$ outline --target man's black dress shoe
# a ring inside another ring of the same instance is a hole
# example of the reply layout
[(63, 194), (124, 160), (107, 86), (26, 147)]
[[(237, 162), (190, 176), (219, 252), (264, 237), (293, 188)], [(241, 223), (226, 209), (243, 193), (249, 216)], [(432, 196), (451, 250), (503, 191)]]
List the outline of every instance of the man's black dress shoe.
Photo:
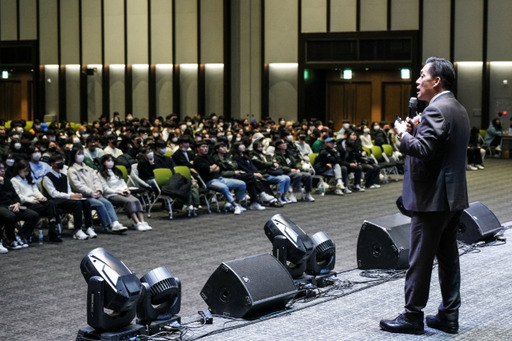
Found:
[(438, 313), (437, 315), (430, 315), (426, 316), (426, 323), (428, 327), (443, 331), (447, 333), (453, 334), (457, 334), (459, 328), (458, 321), (452, 321), (445, 319), (441, 318)]
[(422, 318), (411, 318), (401, 313), (398, 317), (393, 320), (380, 320), (380, 328), (386, 331), (394, 333), (419, 334), (424, 334), (424, 324)]

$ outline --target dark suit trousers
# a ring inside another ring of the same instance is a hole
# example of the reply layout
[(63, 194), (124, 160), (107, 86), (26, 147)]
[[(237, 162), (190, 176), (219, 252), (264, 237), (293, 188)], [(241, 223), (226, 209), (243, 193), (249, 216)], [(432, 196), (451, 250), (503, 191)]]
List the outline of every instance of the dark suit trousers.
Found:
[(439, 307), (439, 313), (450, 319), (457, 319), (460, 305), (460, 269), (457, 243), (456, 239), (459, 219), (463, 211), (454, 212), (414, 212), (412, 217), (409, 258), (409, 268), (406, 275), (405, 288), (405, 312), (410, 314), (423, 316), (422, 309), (427, 305), (434, 257), (438, 259), (438, 272), (442, 298), (442, 302)]

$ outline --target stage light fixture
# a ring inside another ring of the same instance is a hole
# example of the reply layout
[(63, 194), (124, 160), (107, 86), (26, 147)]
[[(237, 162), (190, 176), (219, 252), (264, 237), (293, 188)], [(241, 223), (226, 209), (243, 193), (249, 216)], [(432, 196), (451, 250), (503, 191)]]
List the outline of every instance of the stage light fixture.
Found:
[(311, 237), (314, 247), (314, 251), (309, 258), (307, 267), (306, 272), (307, 274), (316, 276), (319, 275), (327, 275), (331, 273), (335, 266), (336, 255), (335, 244), (325, 232), (317, 232)]
[(264, 229), (266, 235), (273, 245), (273, 254), (279, 261), (285, 265), (293, 278), (301, 277), (306, 269), (308, 260), (314, 250), (314, 246), (310, 237), (296, 224), (287, 218), (280, 214), (276, 214), (265, 224)]
[(90, 327), (79, 330), (77, 340), (97, 339), (102, 340), (117, 340), (121, 336), (146, 335), (144, 327), (140, 325), (132, 325), (131, 321), (135, 318), (137, 305), (140, 297), (141, 283), (134, 273), (125, 264), (103, 248), (96, 248), (87, 254), (82, 260), (80, 266), (81, 272), (88, 285), (87, 300), (87, 322)]
[(174, 322), (180, 322), (180, 317), (176, 315), (180, 311), (181, 299), (181, 283), (179, 279), (173, 276), (171, 272), (165, 267), (159, 267), (147, 273), (140, 279), (142, 286), (141, 298), (137, 308), (138, 324), (146, 325), (150, 335), (152, 335), (163, 330), (163, 326), (168, 325)]

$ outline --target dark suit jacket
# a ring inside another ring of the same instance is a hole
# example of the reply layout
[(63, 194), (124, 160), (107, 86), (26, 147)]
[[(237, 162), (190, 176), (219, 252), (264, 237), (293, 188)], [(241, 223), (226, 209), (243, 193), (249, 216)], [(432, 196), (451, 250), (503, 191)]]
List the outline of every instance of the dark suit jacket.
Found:
[(189, 160), (188, 162), (187, 159), (184, 154), (183, 150), (178, 149), (173, 153), (172, 158), (176, 165), (180, 166), (186, 166), (190, 168), (193, 168), (192, 163), (191, 165), (190, 161), (193, 161), (195, 156), (194, 155), (192, 151), (188, 151), (186, 152), (188, 156)]
[(457, 101), (452, 93), (448, 92), (443, 94), (432, 100), (423, 112), (420, 123), (413, 134), (403, 134), (400, 146), (400, 153), (407, 154), (406, 158), (402, 198), (404, 206), (407, 210), (418, 212), (451, 211), (463, 210), (468, 207), (468, 200), (465, 165), (466, 161), (466, 151), (470, 129), (468, 115), (464, 107)]

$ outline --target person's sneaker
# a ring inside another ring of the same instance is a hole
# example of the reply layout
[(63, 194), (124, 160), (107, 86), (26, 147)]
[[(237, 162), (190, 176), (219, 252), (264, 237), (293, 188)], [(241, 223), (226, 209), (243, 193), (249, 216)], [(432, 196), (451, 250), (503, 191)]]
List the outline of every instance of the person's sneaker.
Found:
[(481, 170), (485, 169), (485, 167), (481, 164), (476, 164), (475, 167)]
[(145, 223), (140, 222), (138, 224), (137, 222), (135, 229), (138, 231), (145, 231), (147, 230), (145, 225), (143, 224)]
[(339, 188), (336, 188), (335, 190), (335, 194), (338, 195), (342, 196), (344, 195), (343, 191)]
[(0, 254), (3, 254), (8, 253), (8, 249), (5, 247), (4, 246), (2, 241), (0, 239)]
[(278, 199), (279, 203), (283, 204), (281, 205), (285, 205), (289, 202), (286, 200), (288, 198), (284, 197), (279, 197)]
[(346, 188), (342, 190), (344, 191), (343, 192), (346, 194), (351, 194), (352, 192), (350, 189)]
[(341, 190), (345, 189), (345, 185), (344, 187), (343, 183), (337, 183), (336, 188), (341, 189)]
[(378, 184), (374, 184), (369, 187), (371, 189), (376, 189), (382, 187)]
[(110, 226), (112, 231), (115, 232), (119, 232), (127, 230), (127, 227), (123, 226), (122, 224), (117, 221), (114, 221)]
[(248, 210), (243, 206), (240, 204), (237, 205), (240, 206), (240, 209), (242, 213)]
[(146, 222), (142, 222), (142, 223), (145, 227), (146, 231), (148, 231), (152, 230), (152, 227)]
[(360, 185), (356, 185), (353, 189), (354, 192), (363, 192), (366, 190)]
[(234, 214), (236, 215), (240, 215), (241, 213), (241, 206), (237, 204), (238, 205), (234, 205)]
[(264, 203), (268, 202), (272, 202), (275, 199), (274, 196), (270, 195), (265, 192), (263, 192), (259, 194), (260, 200)]
[(230, 203), (225, 203), (224, 207), (224, 211), (227, 212), (232, 212), (234, 209), (233, 205)]
[(89, 238), (87, 234), (82, 231), (84, 230), (78, 229), (73, 235), (73, 239), (80, 240), (87, 240)]
[(474, 171), (478, 170), (478, 168), (472, 165), (468, 164), (466, 167), (466, 170)]
[(266, 209), (266, 208), (262, 206), (257, 202), (252, 203), (249, 207), (250, 210), (256, 210), (261, 211)]
[(295, 194), (292, 193), (289, 197), (288, 199), (291, 203), (295, 203), (297, 202), (297, 198), (296, 198)]
[(7, 244), (8, 249), (14, 250), (18, 250), (24, 248), (20, 245), (19, 245), (17, 241), (13, 241), (8, 243)]
[(18, 245), (19, 245), (23, 248), (27, 248), (28, 247), (28, 243), (20, 237), (17, 234), (16, 236), (16, 241)]
[(316, 200), (312, 197), (311, 193), (306, 193), (305, 197), (305, 201), (309, 202), (313, 202)]
[(97, 234), (95, 232), (93, 227), (89, 227), (88, 229), (87, 227), (86, 233), (88, 237), (92, 239), (97, 238)]

